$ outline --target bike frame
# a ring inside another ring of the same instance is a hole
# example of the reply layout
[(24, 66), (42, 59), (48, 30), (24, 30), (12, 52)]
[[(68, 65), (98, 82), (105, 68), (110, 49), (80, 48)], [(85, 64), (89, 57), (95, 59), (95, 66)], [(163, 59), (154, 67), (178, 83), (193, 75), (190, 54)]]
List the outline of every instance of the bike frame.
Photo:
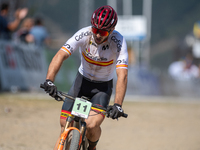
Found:
[[(65, 128), (62, 134), (61, 135), (57, 150), (63, 150), (65, 143), (70, 131), (75, 130), (79, 131), (80, 135), (79, 144), (78, 149), (80, 149), (82, 142), (85, 136), (86, 125), (86, 121), (85, 123), (84, 118), (77, 117), (72, 115), (73, 116), (68, 116), (66, 120), (66, 123)], [(73, 121), (73, 125), (75, 126), (72, 127), (70, 126)]]
[[(85, 119), (80, 117), (75, 116), (71, 114), (71, 115), (67, 117), (66, 122), (65, 128), (62, 134), (61, 135), (60, 140), (58, 145), (57, 150), (63, 150), (64, 146), (67, 141), (66, 140), (70, 132), (70, 131), (75, 130), (77, 130), (80, 134), (79, 144), (78, 149), (80, 149), (82, 145), (83, 149), (81, 150), (86, 150), (84, 145), (85, 143), (83, 145), (83, 141), (85, 137), (86, 125)], [(105, 111), (105, 110), (98, 108), (100, 110)], [(69, 125), (73, 124), (73, 127)], [(92, 108), (94, 108), (93, 106)]]
[[(78, 145), (78, 150), (81, 148), (81, 144), (83, 144), (84, 136), (85, 138), (86, 124), (85, 119), (80, 117), (75, 116), (71, 114), (71, 116), (68, 116), (66, 120), (66, 123), (65, 128), (62, 134), (61, 135), (60, 140), (58, 145), (57, 150), (63, 150), (64, 146), (66, 142), (66, 140), (70, 132), (71, 131), (76, 130), (80, 133), (80, 137)], [(57, 91), (57, 96), (56, 100), (59, 101), (64, 101), (63, 96), (70, 99), (75, 100), (75, 98), (70, 96), (67, 94), (60, 91)], [(94, 104), (93, 104), (91, 108), (95, 108), (99, 109), (101, 113), (105, 114), (108, 113), (106, 109)], [(128, 118), (127, 117), (128, 115), (124, 113), (123, 113), (122, 117)], [(72, 122), (73, 120), (74, 122), (72, 123), (77, 124), (72, 127), (70, 126)], [(88, 98), (83, 96), (82, 98), (86, 100), (90, 100)], [(44, 85), (42, 84), (39, 86), (44, 89)], [(85, 150), (85, 148), (82, 149)]]

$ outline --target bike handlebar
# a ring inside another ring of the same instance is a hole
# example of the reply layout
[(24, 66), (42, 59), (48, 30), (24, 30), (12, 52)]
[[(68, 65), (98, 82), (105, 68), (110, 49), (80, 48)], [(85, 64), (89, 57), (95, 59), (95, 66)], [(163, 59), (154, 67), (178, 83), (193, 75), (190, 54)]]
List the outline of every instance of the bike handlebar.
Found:
[[(57, 91), (57, 98), (56, 96), (55, 100), (60, 101), (65, 101), (62, 96), (63, 96), (72, 100), (75, 101), (75, 98), (71, 96), (66, 93), (59, 91)], [(101, 109), (107, 112), (107, 109), (104, 108), (94, 104), (92, 104), (92, 108), (93, 107), (100, 109)], [(123, 112), (122, 117), (127, 118), (128, 116), (128, 114), (124, 113)], [(44, 89), (44, 84), (40, 84), (40, 88)]]

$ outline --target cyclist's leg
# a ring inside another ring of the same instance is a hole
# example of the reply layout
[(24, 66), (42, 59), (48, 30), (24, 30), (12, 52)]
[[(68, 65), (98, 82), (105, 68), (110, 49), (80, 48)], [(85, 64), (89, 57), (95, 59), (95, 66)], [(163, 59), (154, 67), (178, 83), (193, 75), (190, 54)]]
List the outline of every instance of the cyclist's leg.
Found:
[[(105, 117), (102, 113), (98, 113), (95, 111), (91, 111), (89, 116), (87, 120), (86, 118), (87, 128), (86, 137), (88, 138), (89, 144), (89, 150), (94, 150), (96, 147), (97, 143), (100, 138), (101, 132), (101, 128), (100, 126), (103, 121)], [(93, 96), (91, 100), (92, 103), (97, 104), (105, 108), (106, 108), (109, 103), (110, 98), (110, 94), (108, 94), (104, 92), (99, 92)]]
[(96, 115), (96, 112), (92, 111), (91, 110), (90, 115), (95, 115), (93, 116), (88, 117), (87, 121), (86, 119), (87, 127), (86, 136), (88, 139), (89, 143), (89, 147), (93, 150), (96, 146), (101, 134), (101, 128), (100, 126), (104, 119), (104, 117), (100, 114)]

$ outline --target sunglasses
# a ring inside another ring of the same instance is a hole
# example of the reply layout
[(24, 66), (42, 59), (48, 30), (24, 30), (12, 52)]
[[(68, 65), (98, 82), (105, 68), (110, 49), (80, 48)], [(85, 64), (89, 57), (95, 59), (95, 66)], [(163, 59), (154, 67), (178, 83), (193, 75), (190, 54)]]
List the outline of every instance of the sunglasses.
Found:
[(92, 31), (94, 34), (98, 34), (98, 33), (102, 36), (108, 36), (109, 35), (109, 31), (99, 29), (92, 27)]

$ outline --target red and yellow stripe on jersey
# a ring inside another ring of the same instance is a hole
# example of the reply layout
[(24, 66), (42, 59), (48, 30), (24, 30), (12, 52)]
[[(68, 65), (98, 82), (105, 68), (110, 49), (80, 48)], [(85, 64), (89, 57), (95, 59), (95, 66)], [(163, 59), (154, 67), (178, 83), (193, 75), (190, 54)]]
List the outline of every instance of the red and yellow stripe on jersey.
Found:
[(87, 62), (95, 65), (102, 66), (108, 66), (113, 64), (113, 60), (107, 61), (95, 61), (88, 57), (86, 55), (83, 51), (82, 54), (82, 55)]
[(61, 50), (63, 50), (67, 52), (71, 55), (71, 53), (68, 49), (63, 46), (62, 45)]
[(116, 69), (121, 68), (127, 68), (128, 70), (128, 65), (126, 64), (118, 64), (117, 66), (116, 64)]

